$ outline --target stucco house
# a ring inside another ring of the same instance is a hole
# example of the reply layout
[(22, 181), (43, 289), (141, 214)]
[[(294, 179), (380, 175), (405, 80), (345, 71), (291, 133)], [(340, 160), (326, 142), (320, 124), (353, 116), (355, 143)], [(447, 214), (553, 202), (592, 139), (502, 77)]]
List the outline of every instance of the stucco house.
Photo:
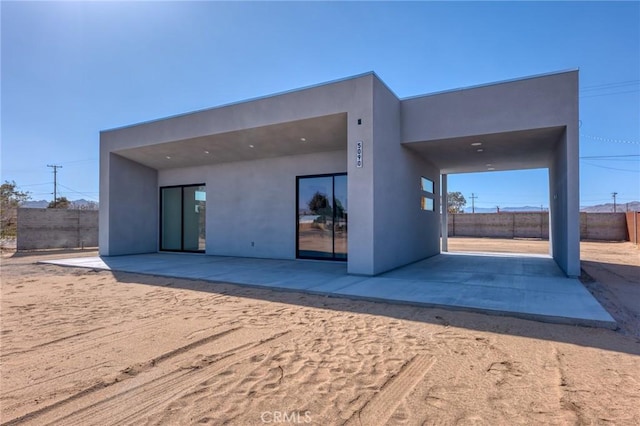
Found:
[(439, 207), (446, 202), (448, 174), (542, 168), (549, 170), (551, 256), (568, 276), (579, 276), (578, 71), (572, 70), (401, 99), (373, 72), (293, 91), (105, 131), (100, 133), (100, 255), (108, 256), (165, 251), (201, 252), (208, 255), (287, 259), (310, 259), (346, 262), (349, 274), (375, 275), (447, 251), (447, 213)]

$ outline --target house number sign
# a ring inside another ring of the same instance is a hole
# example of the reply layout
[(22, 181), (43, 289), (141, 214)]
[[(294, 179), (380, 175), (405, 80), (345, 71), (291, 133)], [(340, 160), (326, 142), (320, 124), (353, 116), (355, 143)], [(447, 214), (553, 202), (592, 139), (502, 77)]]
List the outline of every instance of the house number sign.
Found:
[(359, 140), (356, 144), (356, 167), (359, 168), (363, 167), (363, 142)]

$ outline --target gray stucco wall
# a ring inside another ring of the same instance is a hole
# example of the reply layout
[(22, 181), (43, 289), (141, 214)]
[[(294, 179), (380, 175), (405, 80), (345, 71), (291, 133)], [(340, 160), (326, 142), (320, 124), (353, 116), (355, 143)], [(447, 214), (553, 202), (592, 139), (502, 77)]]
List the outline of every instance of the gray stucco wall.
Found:
[[(105, 188), (101, 185), (100, 224), (100, 255), (121, 255), (156, 252), (158, 248), (158, 196), (157, 171), (112, 153), (108, 157), (108, 176)], [(103, 188), (106, 192), (108, 202), (103, 203)]]
[(558, 265), (564, 265), (563, 269), (567, 273), (566, 269), (568, 261), (568, 237), (567, 233), (568, 229), (562, 225), (567, 223), (568, 216), (567, 201), (568, 182), (567, 175), (567, 170), (565, 166), (567, 158), (566, 145), (566, 139), (564, 135), (558, 143), (556, 150), (552, 159), (552, 163), (549, 168), (550, 222), (550, 253), (554, 258)]
[[(126, 165), (120, 160), (115, 168), (110, 164), (113, 153), (136, 147), (148, 146), (187, 139), (338, 113), (347, 113), (347, 159), (349, 210), (349, 273), (371, 274), (373, 270), (373, 180), (372, 157), (365, 160), (365, 167), (356, 169), (354, 165), (356, 142), (361, 141), (370, 147), (372, 135), (372, 72), (364, 75), (333, 83), (169, 118), (101, 132), (100, 142), (101, 152), (101, 228), (100, 251), (103, 255), (124, 254), (124, 251), (139, 252), (157, 250), (158, 219), (156, 171), (131, 161)], [(220, 170), (229, 170), (233, 177), (218, 176), (219, 182), (208, 182), (208, 193), (216, 184), (229, 185), (235, 179), (245, 179), (246, 175), (241, 176), (233, 172), (239, 161), (221, 166)], [(130, 187), (113, 175), (123, 170), (126, 174), (138, 173), (142, 179), (138, 187)], [(136, 230), (121, 220), (131, 216), (142, 217), (149, 222)], [(244, 253), (244, 245), (250, 236), (246, 235), (241, 242), (230, 241), (230, 250), (224, 253)], [(330, 173), (333, 168), (318, 171), (321, 167), (308, 167), (299, 174)], [(128, 213), (120, 210), (130, 208), (118, 201), (138, 198), (138, 202), (130, 205), (134, 208)], [(211, 240), (211, 253), (220, 253), (219, 242)], [(186, 177), (191, 172), (184, 170), (186, 182), (172, 182), (179, 185), (195, 181)], [(294, 157), (282, 157), (280, 164), (295, 161)], [(162, 176), (170, 176), (170, 169), (160, 169)], [(281, 253), (285, 250), (283, 246), (275, 249)], [(208, 209), (216, 207), (209, 200)], [(296, 196), (294, 191), (283, 196)], [(340, 172), (345, 172), (343, 160)], [(286, 223), (288, 228), (292, 227), (293, 222)], [(287, 249), (286, 259), (292, 255)]]
[(17, 250), (94, 247), (98, 246), (98, 211), (94, 210), (41, 209), (27, 208), (19, 208), (17, 212)]
[(164, 170), (159, 172), (158, 181), (159, 186), (166, 186), (199, 183), (205, 182), (207, 195), (206, 224), (206, 254), (215, 255), (282, 259), (294, 259), (296, 255), (296, 176), (329, 173), (344, 173), (346, 169), (346, 151), (336, 151), (300, 156), (292, 156), (193, 168)]
[(101, 145), (113, 152), (120, 150), (189, 139), (280, 123), (345, 112), (350, 113), (352, 119), (362, 118), (364, 123), (360, 128), (371, 125), (371, 86), (374, 74), (368, 73), (363, 75), (331, 83), (218, 107), (105, 131), (101, 132)]
[(567, 125), (567, 117), (571, 118), (574, 112), (570, 100), (575, 98), (577, 86), (577, 71), (511, 81), (466, 89), (455, 90), (402, 100), (402, 141), (406, 142), (442, 139), (450, 138)]
[[(400, 100), (380, 81), (375, 78), (373, 89), (373, 161), (375, 169), (374, 188), (374, 275), (439, 253), (439, 170), (425, 160), (400, 144), (401, 130), (401, 111)], [(434, 197), (435, 211), (425, 211), (420, 208), (422, 193), (420, 188), (421, 176), (425, 176), (434, 182), (435, 192)]]
[(577, 108), (574, 117), (575, 126), (568, 126), (564, 134), (559, 141), (549, 168), (550, 204), (550, 227), (551, 253), (555, 261), (568, 276), (580, 276), (580, 253), (579, 186), (578, 153), (577, 118)]
[[(362, 88), (358, 98), (351, 101), (356, 103), (348, 113), (347, 132), (347, 159), (349, 216), (348, 263), (348, 272), (354, 274), (373, 275), (375, 270), (374, 259), (374, 174), (373, 123), (373, 101), (372, 90), (373, 82), (377, 77), (369, 75), (361, 79)], [(363, 164), (361, 168), (356, 167), (356, 150), (358, 141), (363, 142)], [(362, 124), (357, 124), (360, 119)]]

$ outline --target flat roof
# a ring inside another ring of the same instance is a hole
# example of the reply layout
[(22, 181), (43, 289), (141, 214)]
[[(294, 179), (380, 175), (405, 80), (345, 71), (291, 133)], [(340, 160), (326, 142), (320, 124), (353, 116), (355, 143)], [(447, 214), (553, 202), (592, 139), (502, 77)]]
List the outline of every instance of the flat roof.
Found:
[(396, 94), (374, 71), (370, 71), (350, 76), (292, 89), (223, 104), (182, 113), (179, 113), (154, 119), (147, 120), (135, 123), (102, 130), (99, 132), (101, 133), (119, 130), (156, 122), (190, 115), (227, 107), (266, 99), (280, 96), (295, 92), (302, 91), (360, 78), (371, 75), (378, 79), (383, 85), (401, 101), (459, 91), (467, 90), (489, 86), (508, 83), (525, 80), (578, 71), (578, 68), (565, 70), (533, 75), (469, 86), (460, 87), (456, 88), (399, 98)]
[(544, 73), (509, 79), (493, 82), (461, 87), (434, 92), (430, 92), (425, 94), (411, 96), (399, 99), (402, 101), (425, 97), (454, 92), (474, 89), (491, 86), (510, 83), (532, 79), (541, 78), (556, 75), (579, 71), (578, 68), (564, 70)]

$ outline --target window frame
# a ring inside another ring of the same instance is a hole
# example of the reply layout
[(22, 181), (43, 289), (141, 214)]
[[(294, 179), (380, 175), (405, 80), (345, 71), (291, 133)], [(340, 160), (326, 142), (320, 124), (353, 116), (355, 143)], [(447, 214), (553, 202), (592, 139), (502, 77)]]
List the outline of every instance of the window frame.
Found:
[(316, 260), (342, 262), (348, 262), (348, 251), (344, 258), (340, 257), (336, 257), (335, 246), (335, 230), (332, 225), (332, 257), (308, 256), (301, 256), (299, 244), (300, 241), (299, 236), (300, 227), (298, 205), (299, 207), (299, 187), (301, 179), (329, 177), (332, 177), (333, 218), (334, 224), (336, 219), (335, 210), (335, 177), (342, 176), (348, 176), (348, 172), (341, 172), (339, 173), (313, 174), (311, 175), (300, 175), (296, 176), (295, 218), (296, 216), (295, 226), (296, 230), (295, 235), (296, 241), (295, 243), (296, 259), (307, 260)]
[[(206, 193), (206, 183), (197, 183), (195, 184), (176, 185), (160, 186), (159, 189), (159, 227), (158, 252), (165, 252), (188, 253), (205, 253), (207, 250), (184, 250), (184, 188), (191, 187), (205, 187), (205, 195)], [(163, 239), (163, 189), (180, 188), (181, 192), (180, 219), (180, 243), (181, 249), (166, 249), (162, 248)]]
[(435, 185), (435, 181), (429, 178), (424, 176), (420, 176), (420, 209), (423, 211), (432, 212), (436, 212), (436, 202)]

